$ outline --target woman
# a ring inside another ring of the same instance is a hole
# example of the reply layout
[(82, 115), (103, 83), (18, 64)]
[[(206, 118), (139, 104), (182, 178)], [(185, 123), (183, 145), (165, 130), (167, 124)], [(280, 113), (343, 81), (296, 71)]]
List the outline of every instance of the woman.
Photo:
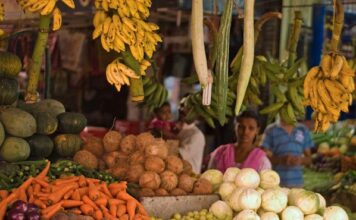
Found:
[(233, 143), (220, 146), (210, 155), (209, 168), (214, 168), (224, 172), (227, 168), (231, 167), (246, 168), (252, 168), (258, 171), (265, 169), (271, 169), (271, 164), (265, 152), (261, 149), (255, 146), (255, 141), (260, 129), (260, 124), (258, 115), (254, 112), (249, 110), (241, 113), (236, 119), (235, 132), (237, 140), (237, 143)]

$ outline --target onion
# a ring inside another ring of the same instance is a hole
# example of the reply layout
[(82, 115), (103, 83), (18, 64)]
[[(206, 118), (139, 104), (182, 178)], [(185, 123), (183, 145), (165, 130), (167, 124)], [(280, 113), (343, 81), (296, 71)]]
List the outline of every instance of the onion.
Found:
[(11, 209), (21, 213), (26, 213), (28, 209), (27, 203), (21, 200), (18, 200), (14, 202), (11, 208)]
[(7, 216), (7, 220), (25, 220), (25, 213), (21, 212), (17, 211), (19, 210), (11, 209), (12, 210), (8, 211)]

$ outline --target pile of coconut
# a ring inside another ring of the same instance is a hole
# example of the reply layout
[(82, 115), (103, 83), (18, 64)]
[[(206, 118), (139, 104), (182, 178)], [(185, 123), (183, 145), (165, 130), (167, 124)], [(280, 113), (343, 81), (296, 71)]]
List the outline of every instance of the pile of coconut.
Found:
[(111, 130), (104, 135), (103, 139), (92, 137), (87, 138), (81, 150), (77, 152), (73, 159), (86, 167), (108, 171), (117, 177), (128, 182), (137, 183), (141, 188), (139, 194), (141, 197), (148, 196), (155, 196), (197, 194), (211, 194), (213, 191), (211, 183), (205, 179), (197, 179), (192, 171), (191, 164), (175, 155), (169, 155), (167, 142), (160, 138), (156, 138), (148, 132), (142, 133), (136, 136), (132, 135), (123, 136), (117, 131)]

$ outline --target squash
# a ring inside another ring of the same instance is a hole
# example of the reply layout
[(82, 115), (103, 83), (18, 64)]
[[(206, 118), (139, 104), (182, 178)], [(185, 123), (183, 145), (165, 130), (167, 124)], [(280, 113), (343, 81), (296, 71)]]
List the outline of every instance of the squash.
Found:
[(43, 113), (35, 113), (34, 115), (37, 125), (37, 133), (40, 134), (47, 135), (52, 134), (56, 131), (58, 126), (58, 122), (57, 118), (52, 115), (51, 113), (45, 112)]
[(72, 157), (76, 152), (80, 150), (82, 143), (82, 141), (79, 135), (69, 134), (60, 134), (55, 137), (54, 142), (56, 152), (59, 156), (66, 157)]
[(16, 79), (14, 79), (6, 77), (0, 77), (0, 105), (10, 105), (16, 101), (18, 96), (18, 83)]
[(60, 113), (57, 117), (58, 121), (58, 130), (63, 133), (79, 133), (84, 129), (87, 124), (87, 120), (85, 116), (83, 114), (79, 113), (66, 112), (61, 114)]
[(1, 122), (0, 123), (0, 149), (1, 147), (1, 146), (5, 138), (5, 131), (3, 126)]
[(18, 74), (21, 70), (22, 68), (22, 64), (20, 59), (17, 55), (13, 54), (14, 53), (0, 51), (0, 76), (4, 76), (12, 78), (16, 78)]
[(29, 157), (30, 153), (30, 147), (29, 145), (24, 139), (16, 137), (7, 137), (4, 142), (1, 148), (0, 152), (0, 156), (7, 162), (14, 162), (23, 161), (27, 159)]
[(54, 146), (54, 144), (51, 138), (45, 135), (36, 134), (27, 139), (27, 140), (31, 149), (31, 157), (38, 158), (46, 158), (50, 156), (53, 150)]
[(6, 132), (11, 135), (17, 137), (22, 137), (24, 138), (32, 136), (36, 131), (36, 122), (34, 117), (30, 114), (29, 113), (17, 108), (11, 107), (5, 107), (7, 108), (2, 108), (0, 111), (0, 120), (4, 126)]
[(64, 112), (65, 112), (65, 108), (63, 104), (60, 102), (56, 100), (52, 99), (45, 99), (36, 103), (28, 104), (23, 102), (19, 102), (18, 104), (18, 108), (20, 108), (32, 114), (34, 114), (46, 112), (51, 114), (55, 117)]

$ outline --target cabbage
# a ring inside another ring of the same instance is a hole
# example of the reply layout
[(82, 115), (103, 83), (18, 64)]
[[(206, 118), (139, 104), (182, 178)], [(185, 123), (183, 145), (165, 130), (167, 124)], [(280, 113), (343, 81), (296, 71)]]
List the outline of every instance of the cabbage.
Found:
[(260, 216), (262, 216), (264, 213), (269, 212), (265, 210), (261, 207), (257, 210), (257, 214)]
[(259, 175), (254, 169), (250, 168), (243, 168), (245, 169), (241, 169), (239, 173), (236, 175), (235, 184), (238, 187), (253, 188), (257, 188), (260, 182), (260, 177)]
[(319, 200), (319, 212), (323, 213), (325, 208), (326, 208), (326, 203), (325, 199), (321, 194), (317, 193), (315, 194), (318, 196)]
[(240, 193), (239, 204), (241, 209), (247, 209), (256, 210), (260, 207), (261, 203), (261, 197), (259, 193), (256, 190), (248, 188), (246, 188)]
[(280, 180), (280, 178), (277, 172), (274, 171), (269, 169), (264, 170), (260, 171), (260, 180), (261, 178), (260, 186), (261, 188), (266, 189), (274, 188), (278, 186), (279, 186)]
[(298, 207), (294, 206), (288, 206), (288, 207), (284, 209), (281, 215), (281, 219), (284, 220), (302, 220), (304, 219), (304, 215), (303, 213)]
[(206, 171), (201, 175), (201, 178), (203, 178), (207, 180), (212, 184), (214, 192), (218, 190), (220, 185), (223, 181), (223, 175), (221, 171), (214, 169), (210, 169)]
[(225, 171), (225, 172), (223, 176), (223, 181), (226, 182), (234, 182), (237, 174), (240, 170), (240, 169), (235, 167), (231, 167), (229, 168)]
[(232, 219), (234, 220), (260, 220), (260, 218), (253, 210), (249, 210), (247, 209), (245, 210), (244, 210), (239, 213)]
[(317, 153), (322, 154), (326, 154), (328, 153), (330, 148), (329, 143), (325, 142), (321, 143), (320, 143), (317, 150)]
[(280, 187), (282, 188), (277, 188), (279, 189), (288, 196), (289, 196), (290, 189), (285, 187)]
[(257, 186), (256, 191), (260, 193), (261, 196), (262, 194), (265, 190), (259, 187), (258, 188)]
[(308, 191), (303, 191), (299, 193), (298, 192), (297, 196), (294, 201), (295, 201), (295, 205), (300, 208), (305, 215), (313, 214), (317, 212), (319, 209), (319, 198), (314, 192)]
[(262, 195), (262, 208), (267, 211), (276, 212), (274, 213), (279, 213), (287, 206), (288, 198), (281, 190), (277, 189), (268, 189), (267, 191), (266, 189)]
[(340, 208), (342, 207), (334, 206), (330, 206), (326, 208), (323, 216), (324, 218), (324, 220), (349, 220), (348, 216), (344, 209)]
[(289, 190), (288, 199), (288, 204), (293, 206), (296, 205), (296, 199), (298, 196), (298, 194), (306, 190), (298, 188), (293, 188)]
[(237, 212), (241, 210), (240, 203), (240, 194), (243, 192), (244, 188), (236, 188), (231, 194), (229, 198), (227, 200), (228, 203), (233, 210)]
[(209, 210), (217, 219), (222, 220), (231, 220), (233, 216), (233, 212), (229, 205), (223, 201), (220, 200), (212, 204)]
[(313, 214), (305, 216), (304, 220), (323, 220), (323, 217), (317, 214)]
[(277, 214), (273, 212), (267, 212), (263, 213), (260, 217), (261, 217), (261, 220), (279, 220), (279, 218)]
[(229, 197), (233, 191), (236, 187), (234, 183), (229, 182), (225, 182), (220, 185), (219, 190), (218, 192), (221, 197), (224, 201), (229, 198)]

